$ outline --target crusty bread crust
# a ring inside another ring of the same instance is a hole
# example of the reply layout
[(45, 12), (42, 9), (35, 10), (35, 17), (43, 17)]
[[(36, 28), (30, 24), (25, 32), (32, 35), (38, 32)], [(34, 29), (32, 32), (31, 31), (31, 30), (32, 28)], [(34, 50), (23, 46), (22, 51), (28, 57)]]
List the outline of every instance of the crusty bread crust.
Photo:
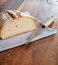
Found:
[(7, 13), (4, 11), (0, 13), (0, 29), (3, 27), (4, 23), (10, 21), (8, 20), (13, 20), (13, 18), (12, 17), (7, 14), (9, 13)]

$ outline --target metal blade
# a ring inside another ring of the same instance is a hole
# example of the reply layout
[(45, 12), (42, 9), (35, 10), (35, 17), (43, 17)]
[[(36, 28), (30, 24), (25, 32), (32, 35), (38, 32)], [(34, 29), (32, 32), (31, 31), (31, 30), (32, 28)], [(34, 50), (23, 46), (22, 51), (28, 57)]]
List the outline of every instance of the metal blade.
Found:
[(26, 40), (26, 45), (35, 37), (39, 34), (41, 33), (39, 32), (41, 32), (43, 28), (39, 28), (35, 30), (34, 30), (31, 34)]

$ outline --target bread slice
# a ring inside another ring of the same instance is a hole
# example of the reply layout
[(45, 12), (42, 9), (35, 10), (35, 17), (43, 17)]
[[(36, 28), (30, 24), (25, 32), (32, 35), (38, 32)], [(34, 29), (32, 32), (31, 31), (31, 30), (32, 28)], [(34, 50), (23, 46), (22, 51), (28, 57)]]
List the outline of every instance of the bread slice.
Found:
[[(15, 35), (24, 33), (25, 32), (31, 31), (36, 29), (36, 22), (33, 18), (29, 17), (25, 16), (27, 17), (23, 16), (19, 16), (17, 20), (17, 18), (12, 18), (9, 14), (4, 12), (5, 13), (0, 14), (1, 15), (0, 20), (0, 37), (1, 39), (5, 39)], [(4, 16), (4, 17), (3, 18), (3, 16)]]

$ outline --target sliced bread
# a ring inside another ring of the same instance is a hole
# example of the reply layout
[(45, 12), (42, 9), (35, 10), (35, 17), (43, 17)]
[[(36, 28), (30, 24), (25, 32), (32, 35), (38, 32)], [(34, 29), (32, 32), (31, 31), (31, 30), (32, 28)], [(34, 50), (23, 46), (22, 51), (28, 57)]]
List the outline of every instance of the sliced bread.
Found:
[(18, 16), (18, 18), (12, 18), (11, 14), (10, 16), (9, 13), (5, 12), (1, 12), (0, 15), (0, 37), (1, 39), (5, 39), (11, 37), (15, 35), (24, 33), (25, 32), (31, 31), (36, 29), (36, 23), (35, 19), (31, 18), (32, 17), (22, 16)]

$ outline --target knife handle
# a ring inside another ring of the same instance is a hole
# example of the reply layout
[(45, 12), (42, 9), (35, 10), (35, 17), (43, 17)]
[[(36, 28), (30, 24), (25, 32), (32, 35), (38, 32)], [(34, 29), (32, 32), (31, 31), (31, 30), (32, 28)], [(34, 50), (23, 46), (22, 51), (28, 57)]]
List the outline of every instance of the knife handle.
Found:
[(49, 27), (54, 23), (55, 19), (55, 17), (53, 17), (43, 25), (46, 27)]

